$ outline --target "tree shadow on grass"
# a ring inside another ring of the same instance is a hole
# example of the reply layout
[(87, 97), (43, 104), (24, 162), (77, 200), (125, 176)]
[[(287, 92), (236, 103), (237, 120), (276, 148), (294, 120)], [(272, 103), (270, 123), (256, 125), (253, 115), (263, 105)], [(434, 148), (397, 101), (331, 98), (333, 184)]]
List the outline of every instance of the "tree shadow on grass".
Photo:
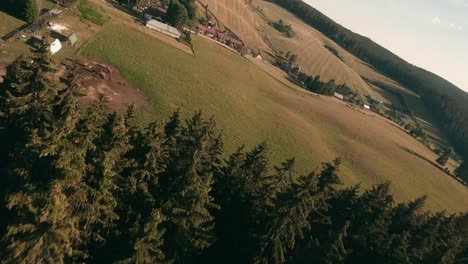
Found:
[(398, 145), (398, 147), (406, 152), (423, 160), (426, 162), (427, 162), (442, 172), (458, 181), (463, 184), (463, 185), (468, 186), (468, 184), (463, 181), (457, 177), (453, 174), (443, 168), (436, 163), (421, 155), (412, 150), (400, 145)]
[(111, 0), (106, 0), (106, 1), (108, 4), (122, 12), (123, 12), (129, 15), (135, 19), (135, 21), (137, 21), (141, 23), (143, 22), (142, 19), (141, 15), (137, 11), (130, 9), (127, 7), (115, 1)]
[(286, 79), (290, 82), (304, 89), (306, 89), (304, 85), (304, 84), (299, 81), (293, 76), (292, 77), (289, 73), (288, 76), (285, 77), (285, 79)]

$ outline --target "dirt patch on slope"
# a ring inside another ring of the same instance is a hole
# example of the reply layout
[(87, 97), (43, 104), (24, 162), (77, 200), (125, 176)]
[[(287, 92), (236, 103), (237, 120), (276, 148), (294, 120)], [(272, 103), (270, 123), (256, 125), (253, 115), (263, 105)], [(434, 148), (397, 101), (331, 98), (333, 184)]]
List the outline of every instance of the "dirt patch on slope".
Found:
[(136, 88), (130, 85), (121, 75), (119, 70), (113, 66), (108, 65), (97, 62), (88, 58), (81, 57), (76, 60), (72, 67), (78, 79), (78, 84), (82, 97), (80, 97), (80, 103), (87, 105), (97, 101), (100, 95), (105, 95), (108, 99), (108, 105), (111, 110), (120, 112), (126, 110), (128, 106), (132, 105), (137, 109), (149, 104), (145, 94)]

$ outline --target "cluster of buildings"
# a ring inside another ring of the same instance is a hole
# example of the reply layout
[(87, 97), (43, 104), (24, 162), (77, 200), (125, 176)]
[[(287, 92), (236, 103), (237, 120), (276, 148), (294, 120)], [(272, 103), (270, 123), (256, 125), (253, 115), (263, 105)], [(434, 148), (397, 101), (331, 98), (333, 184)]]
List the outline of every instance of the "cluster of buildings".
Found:
[[(44, 22), (44, 26), (46, 24), (50, 31), (50, 35), (46, 37), (49, 44), (49, 50), (51, 54), (55, 54), (61, 50), (64, 44), (69, 44), (67, 45), (73, 46), (78, 43), (78, 38), (76, 34), (70, 30), (66, 26), (53, 22)], [(31, 46), (35, 46), (43, 42), (44, 35), (37, 35), (33, 34), (26, 43), (30, 44)], [(52, 9), (44, 13), (43, 18), (48, 20), (52, 18), (58, 17), (61, 15), (62, 11), (58, 9)], [(31, 33), (33, 31), (27, 31)], [(26, 37), (23, 34), (22, 37)]]
[[(167, 19), (167, 10), (161, 7), (149, 7), (143, 10), (143, 17), (145, 21), (147, 27), (165, 34), (178, 39), (182, 35), (178, 29), (173, 27), (166, 23)], [(197, 28), (199, 34), (202, 34), (211, 38), (219, 42), (237, 49), (241, 48), (243, 45), (243, 43), (237, 39), (234, 38), (225, 33), (219, 31), (215, 29), (210, 25), (206, 25), (200, 24)]]
[(237, 49), (242, 47), (243, 43), (237, 39), (233, 38), (228, 35), (213, 28), (212, 27), (200, 24), (199, 26), (198, 24), (198, 33), (207, 36), (220, 42), (227, 45)]

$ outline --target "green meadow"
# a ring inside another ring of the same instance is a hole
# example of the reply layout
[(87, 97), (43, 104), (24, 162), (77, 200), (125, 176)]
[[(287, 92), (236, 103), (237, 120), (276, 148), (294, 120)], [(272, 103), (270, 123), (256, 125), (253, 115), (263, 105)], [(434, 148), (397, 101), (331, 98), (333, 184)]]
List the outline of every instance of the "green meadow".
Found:
[(202, 110), (206, 116), (214, 116), (223, 135), (227, 154), (244, 144), (248, 148), (266, 140), (270, 147), (273, 159), (277, 162), (295, 156), (299, 171), (313, 170), (323, 162), (339, 157), (344, 161), (341, 170), (342, 181), (347, 185), (360, 183), (365, 187), (390, 180), (398, 201), (413, 199), (425, 194), (429, 196), (429, 207), (433, 209), (446, 209), (450, 211), (468, 210), (468, 189), (429, 164), (425, 159), (435, 160), (434, 154), (417, 141), (386, 120), (368, 113), (362, 113), (332, 98), (314, 95), (298, 88), (287, 86), (267, 74), (246, 59), (215, 44), (199, 37), (193, 36), (195, 56), (183, 52), (123, 23), (109, 21), (79, 54), (117, 66), (131, 84), (145, 92), (150, 102), (149, 106), (138, 111), (140, 122), (146, 123), (166, 118), (177, 109), (181, 109), (184, 115), (189, 115), (195, 111)]

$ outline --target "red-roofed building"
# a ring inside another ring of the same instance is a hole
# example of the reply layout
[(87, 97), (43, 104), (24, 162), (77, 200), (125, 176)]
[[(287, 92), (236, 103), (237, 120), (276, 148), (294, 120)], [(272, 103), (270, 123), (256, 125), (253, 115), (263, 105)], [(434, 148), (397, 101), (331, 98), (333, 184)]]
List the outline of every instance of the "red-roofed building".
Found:
[(205, 26), (200, 24), (199, 26), (198, 24), (199, 33), (206, 35), (208, 34), (212, 34), (214, 38), (218, 33), (215, 29)]

